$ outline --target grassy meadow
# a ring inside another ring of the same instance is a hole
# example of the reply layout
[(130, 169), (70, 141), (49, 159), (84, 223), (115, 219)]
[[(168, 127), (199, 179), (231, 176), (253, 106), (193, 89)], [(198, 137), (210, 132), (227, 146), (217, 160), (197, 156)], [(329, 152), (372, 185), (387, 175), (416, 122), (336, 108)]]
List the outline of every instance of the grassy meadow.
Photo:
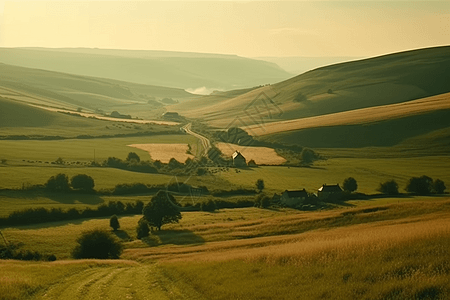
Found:
[(274, 210), (257, 208), (221, 210), (215, 213), (197, 212), (185, 212), (179, 224), (165, 225), (162, 231), (152, 234), (148, 239), (136, 240), (134, 230), (139, 216), (119, 217), (121, 228), (115, 235), (125, 244), (124, 260), (111, 261), (85, 260), (77, 261), (67, 260), (77, 238), (82, 231), (97, 228), (110, 230), (108, 218), (44, 224), (3, 229), (2, 233), (9, 242), (23, 243), (23, 247), (56, 254), (59, 260), (55, 262), (27, 262), (1, 261), (0, 295), (8, 295), (6, 299), (89, 299), (102, 296), (110, 299), (153, 297), (160, 299), (299, 299), (446, 299), (450, 296), (449, 273), (450, 198), (421, 198), (413, 202), (385, 205), (373, 205), (369, 208), (344, 208), (319, 212), (299, 212), (295, 210)]

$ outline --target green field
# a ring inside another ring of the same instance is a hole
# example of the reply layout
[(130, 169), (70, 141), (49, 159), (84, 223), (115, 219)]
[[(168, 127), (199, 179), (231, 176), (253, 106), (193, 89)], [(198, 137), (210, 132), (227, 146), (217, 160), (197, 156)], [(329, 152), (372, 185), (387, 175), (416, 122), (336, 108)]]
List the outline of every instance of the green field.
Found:
[(166, 144), (179, 143), (183, 143), (191, 145), (194, 155), (197, 150), (198, 140), (194, 137), (190, 135), (156, 135), (154, 136), (148, 136), (128, 138), (79, 139), (75, 139), (52, 141), (2, 141), (0, 145), (0, 152), (1, 157), (15, 162), (24, 160), (43, 161), (51, 162), (60, 157), (68, 161), (76, 161), (89, 162), (94, 160), (94, 151), (97, 162), (101, 162), (109, 157), (116, 157), (125, 159), (129, 152), (134, 152), (138, 154), (142, 160), (150, 160), (151, 158), (148, 152), (132, 147), (127, 145), (135, 144), (158, 143)]
[(349, 158), (331, 158), (327, 160), (316, 162), (313, 167), (290, 167), (268, 166), (240, 170), (239, 174), (231, 170), (228, 172), (221, 172), (220, 176), (224, 179), (235, 185), (245, 187), (254, 187), (256, 180), (260, 178), (264, 180), (267, 189), (280, 191), (305, 188), (309, 191), (314, 192), (324, 184), (342, 184), (343, 180), (348, 177), (354, 177), (358, 183), (358, 189), (357, 191), (370, 194), (376, 193), (376, 190), (381, 182), (393, 179), (399, 184), (400, 192), (405, 187), (408, 179), (414, 176), (419, 176), (426, 175), (436, 179), (439, 178), (445, 182), (450, 182), (450, 176), (448, 172), (450, 165), (450, 158), (447, 156), (432, 156), (430, 157), (396, 158), (389, 159)]

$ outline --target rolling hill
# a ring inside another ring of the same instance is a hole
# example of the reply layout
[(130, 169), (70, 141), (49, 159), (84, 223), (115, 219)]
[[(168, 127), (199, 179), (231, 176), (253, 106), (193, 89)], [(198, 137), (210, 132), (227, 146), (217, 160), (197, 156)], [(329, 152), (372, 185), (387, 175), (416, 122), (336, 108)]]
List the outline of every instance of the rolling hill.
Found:
[(285, 71), (273, 63), (231, 55), (207, 54), (175, 52), (92, 49), (81, 48), (71, 49), (20, 48), (0, 48), (0, 62), (13, 65), (81, 75), (99, 77), (150, 85), (164, 86), (194, 90), (205, 86), (208, 90), (217, 89), (232, 89), (241, 88), (276, 82), (289, 78), (293, 75)]
[[(276, 84), (264, 86), (236, 96), (219, 98), (220, 95), (213, 95), (194, 100), (188, 104), (184, 103), (172, 106), (170, 110), (178, 111), (189, 117), (197, 117), (203, 119), (213, 126), (225, 128), (238, 116), (243, 126), (261, 123), (296, 119), (323, 115), (357, 109), (399, 103), (449, 92), (448, 78), (450, 78), (450, 47), (446, 46), (401, 52), (373, 58), (327, 66), (313, 70)], [(262, 97), (266, 100), (261, 101)]]
[(0, 96), (28, 103), (62, 108), (75, 109), (79, 107), (90, 110), (100, 109), (110, 112), (115, 109), (125, 113), (124, 106), (139, 106), (138, 111), (150, 111), (164, 105), (156, 100), (164, 98), (174, 98), (177, 102), (194, 96), (181, 89), (170, 88), (132, 83), (108, 79), (74, 75), (70, 74), (13, 66), (0, 63), (0, 72), (2, 76), (0, 80)]

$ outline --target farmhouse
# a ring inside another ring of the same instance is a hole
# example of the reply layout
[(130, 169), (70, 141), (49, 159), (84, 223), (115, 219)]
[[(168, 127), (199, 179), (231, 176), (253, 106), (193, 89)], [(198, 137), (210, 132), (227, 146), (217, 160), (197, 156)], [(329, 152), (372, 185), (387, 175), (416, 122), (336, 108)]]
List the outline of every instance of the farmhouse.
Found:
[(286, 205), (289, 206), (295, 206), (302, 202), (308, 198), (308, 194), (305, 189), (301, 190), (293, 190), (291, 191), (285, 190), (281, 196), (280, 201), (281, 203)]
[(247, 166), (245, 157), (238, 151), (236, 150), (232, 155), (233, 165), (237, 167)]
[(341, 196), (342, 192), (342, 190), (339, 185), (339, 184), (334, 185), (330, 185), (324, 184), (323, 186), (318, 189), (318, 198), (321, 199), (326, 199), (332, 197), (337, 197)]

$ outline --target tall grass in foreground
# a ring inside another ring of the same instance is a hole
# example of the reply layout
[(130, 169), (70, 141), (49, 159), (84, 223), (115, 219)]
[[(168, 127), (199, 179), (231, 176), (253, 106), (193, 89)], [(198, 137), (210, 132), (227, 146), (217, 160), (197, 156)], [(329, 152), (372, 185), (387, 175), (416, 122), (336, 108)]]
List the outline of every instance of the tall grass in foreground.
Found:
[(208, 299), (387, 299), (449, 299), (450, 295), (450, 223), (448, 218), (429, 220), (417, 222), (413, 219), (402, 222), (392, 222), (387, 225), (377, 224), (353, 226), (334, 230), (306, 234), (297, 241), (252, 249), (232, 249), (221, 252), (203, 254), (204, 258), (192, 257), (189, 262), (163, 263), (168, 273), (175, 278), (181, 278), (191, 284)]

